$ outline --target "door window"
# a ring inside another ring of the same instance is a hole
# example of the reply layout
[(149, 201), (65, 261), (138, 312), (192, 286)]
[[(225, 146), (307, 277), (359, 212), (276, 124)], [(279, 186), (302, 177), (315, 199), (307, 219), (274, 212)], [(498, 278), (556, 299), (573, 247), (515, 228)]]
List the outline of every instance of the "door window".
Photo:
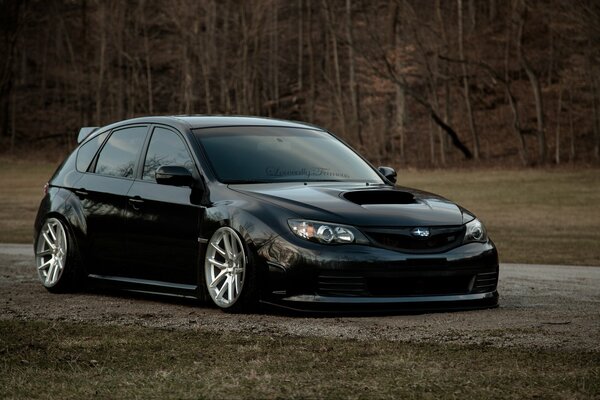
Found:
[(147, 127), (133, 127), (116, 131), (112, 133), (99, 155), (95, 170), (96, 173), (105, 175), (129, 178), (133, 178), (135, 173), (135, 167), (138, 157), (139, 152), (145, 139), (145, 134), (147, 131)]
[(192, 173), (194, 164), (190, 156), (186, 146), (180, 137), (172, 131), (158, 127), (153, 132), (146, 156), (143, 173), (143, 180), (155, 181), (155, 174), (157, 169), (162, 166), (181, 166), (186, 167)]

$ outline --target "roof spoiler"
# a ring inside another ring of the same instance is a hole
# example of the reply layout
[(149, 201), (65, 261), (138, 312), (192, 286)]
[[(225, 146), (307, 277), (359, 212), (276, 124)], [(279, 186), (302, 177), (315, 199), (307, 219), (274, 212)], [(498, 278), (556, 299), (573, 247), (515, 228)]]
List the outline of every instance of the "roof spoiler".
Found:
[(84, 140), (92, 133), (98, 129), (98, 127), (82, 127), (79, 132), (77, 139), (77, 143), (79, 144), (80, 143)]

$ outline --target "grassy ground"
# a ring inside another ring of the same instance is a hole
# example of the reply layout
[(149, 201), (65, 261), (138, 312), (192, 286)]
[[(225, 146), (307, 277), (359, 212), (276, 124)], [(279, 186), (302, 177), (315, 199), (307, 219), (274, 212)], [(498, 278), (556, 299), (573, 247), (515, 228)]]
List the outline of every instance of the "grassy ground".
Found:
[(0, 243), (32, 243), (33, 225), (39, 204), (43, 196), (43, 187), (57, 167), (59, 163), (36, 162), (14, 159), (6, 159), (0, 158)]
[[(0, 398), (30, 399), (35, 398), (393, 398), (474, 398), (480, 399), (563, 398), (573, 399), (600, 398), (600, 354), (578, 351), (529, 350), (520, 348), (500, 349), (484, 346), (464, 346), (400, 343), (379, 340), (362, 343), (354, 340), (250, 335), (231, 332), (217, 334), (194, 330), (176, 331), (156, 328), (7, 320), (0, 318)], [(460, 203), (475, 213), (486, 223), (504, 262), (554, 263), (600, 265), (600, 207), (600, 175), (598, 170), (505, 171), (401, 171), (399, 183), (436, 192)], [(30, 242), (32, 225), (44, 184), (55, 169), (55, 164), (0, 159), (0, 242)]]
[(101, 327), (82, 324), (0, 321), (0, 398), (261, 398), (500, 398), (504, 399), (539, 398), (592, 398), (600, 396), (600, 355), (593, 353), (556, 352), (408, 344), (312, 338), (291, 338), (186, 332), (130, 327)]
[(516, 170), (454, 171), (400, 172), (399, 183), (438, 193), (460, 204), (474, 213), (484, 222), (499, 250), (501, 262), (543, 263), (573, 265), (600, 265), (600, 178), (600, 170), (595, 169), (581, 170), (559, 170)]
[[(483, 220), (500, 251), (501, 261), (508, 262), (543, 263), (582, 265), (600, 265), (600, 170), (596, 169), (579, 170), (559, 169), (553, 170), (418, 171), (399, 171), (399, 184), (435, 192), (459, 203), (476, 214)], [(42, 187), (57, 166), (53, 163), (38, 163), (27, 161), (0, 159), (0, 242), (31, 243), (33, 221), (42, 193)]]
[[(535, 170), (440, 171), (399, 171), (399, 184), (435, 192), (459, 203), (476, 214), (483, 220), (500, 251), (500, 257), (502, 262), (513, 262), (582, 265), (600, 265), (600, 207), (600, 170), (594, 169), (574, 170)], [(38, 163), (27, 161), (0, 159), (0, 242), (31, 243), (33, 221), (42, 193), (42, 188), (56, 167), (55, 163)]]

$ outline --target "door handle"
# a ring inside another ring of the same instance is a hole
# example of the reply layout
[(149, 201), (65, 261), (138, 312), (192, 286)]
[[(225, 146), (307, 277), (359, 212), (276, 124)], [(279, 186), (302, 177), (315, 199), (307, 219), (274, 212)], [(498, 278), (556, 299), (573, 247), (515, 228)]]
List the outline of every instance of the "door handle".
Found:
[(82, 188), (80, 189), (78, 189), (74, 190), (75, 194), (80, 198), (87, 197), (89, 193), (84, 189)]
[(144, 203), (144, 201), (141, 197), (137, 196), (133, 197), (128, 200), (134, 210), (139, 210), (140, 205)]

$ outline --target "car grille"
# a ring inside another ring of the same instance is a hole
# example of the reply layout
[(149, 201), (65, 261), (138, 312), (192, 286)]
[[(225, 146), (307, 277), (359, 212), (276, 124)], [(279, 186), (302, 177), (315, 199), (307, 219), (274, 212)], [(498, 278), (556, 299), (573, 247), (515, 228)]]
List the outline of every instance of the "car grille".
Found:
[(332, 275), (319, 275), (318, 280), (318, 293), (322, 295), (339, 296), (361, 296), (368, 295), (365, 279), (361, 276), (347, 276), (330, 274)]
[(497, 280), (497, 272), (488, 272), (475, 274), (471, 273), (452, 276), (414, 276), (392, 277), (368, 277), (357, 275), (349, 275), (336, 272), (328, 272), (317, 276), (317, 293), (326, 296), (367, 296), (386, 297), (430, 295), (453, 295), (490, 292), (496, 290)]
[(409, 253), (431, 253), (442, 252), (461, 244), (465, 233), (463, 226), (454, 226), (452, 227), (434, 227), (430, 228), (430, 236), (426, 238), (419, 238), (411, 235), (412, 228), (378, 229), (365, 229), (363, 230), (371, 239), (375, 244), (382, 247), (394, 249)]

